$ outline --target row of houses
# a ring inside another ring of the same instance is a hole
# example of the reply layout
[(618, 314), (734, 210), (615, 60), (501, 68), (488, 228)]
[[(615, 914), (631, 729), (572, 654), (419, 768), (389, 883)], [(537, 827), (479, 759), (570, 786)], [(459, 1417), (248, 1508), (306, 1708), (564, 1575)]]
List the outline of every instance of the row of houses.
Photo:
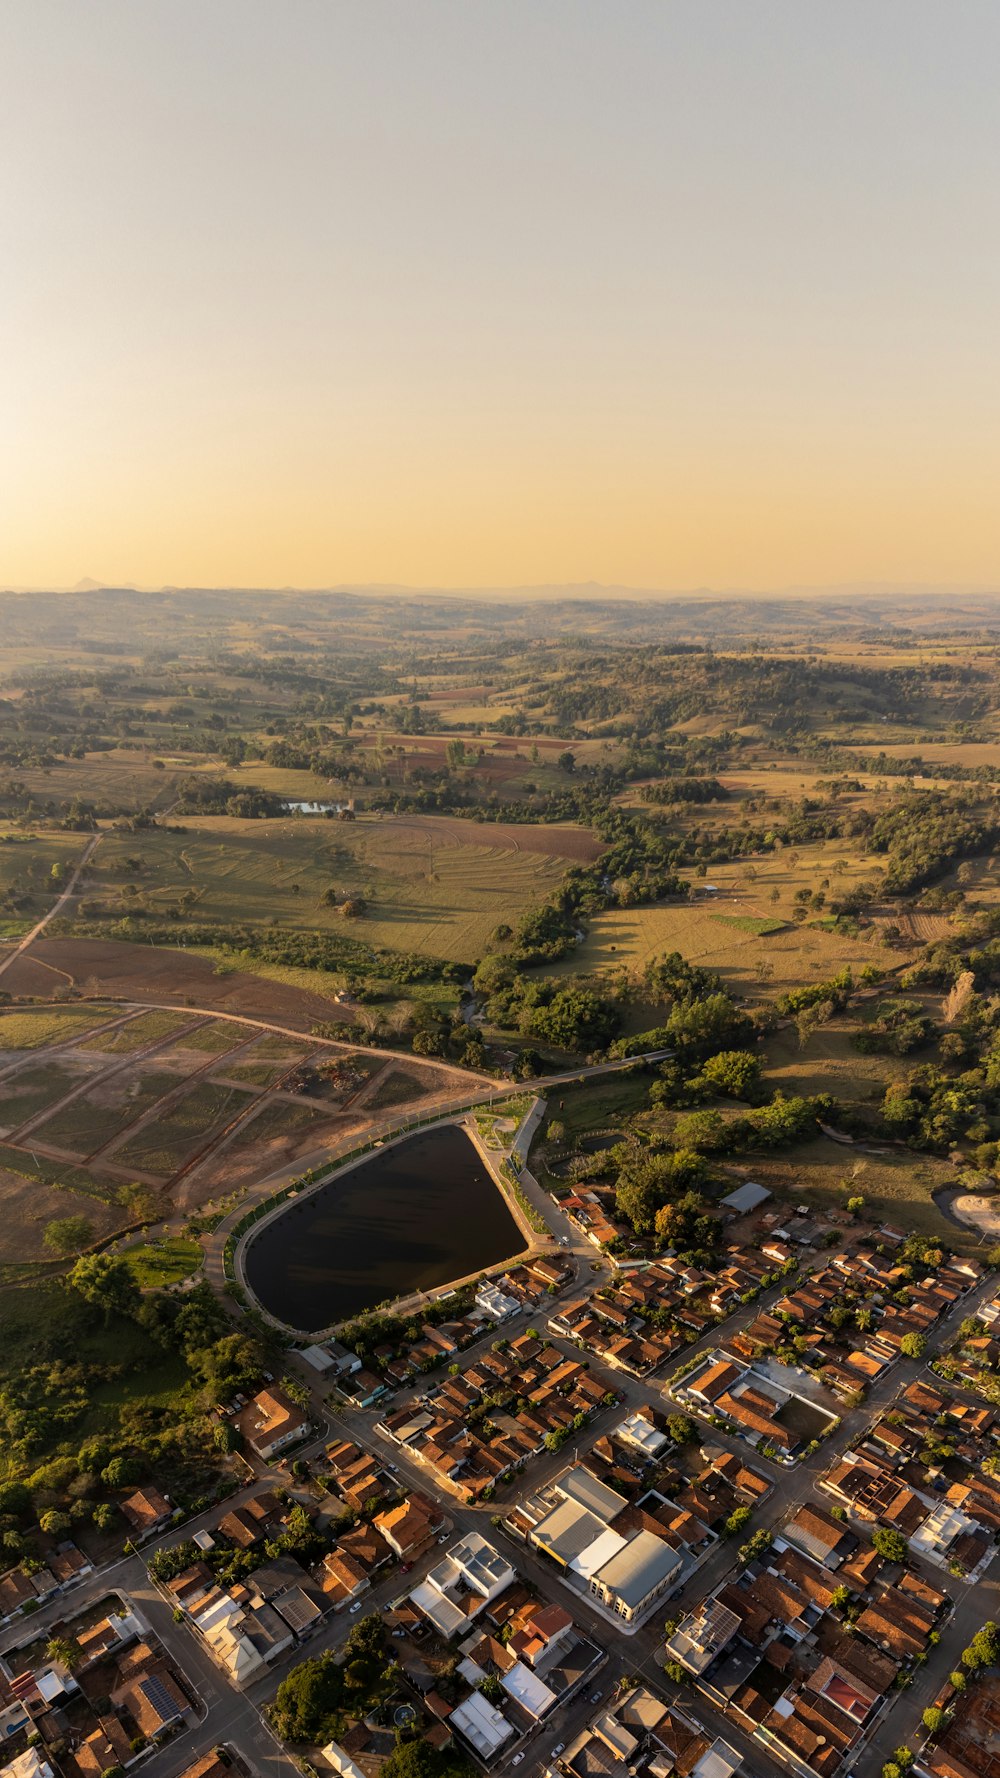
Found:
[(1000, 1479), (991, 1472), (1000, 1453), (1000, 1415), (994, 1410), (918, 1380), (900, 1391), (890, 1409), (860, 1431), (841, 1458), (832, 1465), (819, 1484), (855, 1522), (866, 1528), (884, 1524), (905, 1536), (914, 1552), (933, 1564), (977, 1580), (991, 1561), (1000, 1532)]
[(482, 1499), (545, 1448), (553, 1448), (582, 1428), (598, 1410), (613, 1403), (616, 1397), (577, 1358), (568, 1358), (541, 1338), (527, 1334), (479, 1356), (456, 1376), (451, 1375), (408, 1407), (385, 1414), (377, 1427), (462, 1501)]
[(950, 1610), (952, 1601), (908, 1567), (889, 1567), (870, 1546), (863, 1546), (830, 1516), (806, 1506), (791, 1518), (765, 1555), (715, 1592), (679, 1623), (666, 1640), (666, 1658), (686, 1670), (707, 1699), (802, 1778), (831, 1778), (869, 1737), (904, 1675), (926, 1656)]
[[(368, 1522), (363, 1519), (339, 1531), (332, 1546), (308, 1569), (290, 1548), (273, 1555), (276, 1534), (290, 1513), (273, 1493), (265, 1491), (222, 1516), (213, 1532), (199, 1532), (193, 1542), (202, 1553), (164, 1583), (174, 1608), (182, 1612), (233, 1685), (241, 1689), (261, 1678), (271, 1664), (298, 1643), (306, 1642), (330, 1613), (355, 1605), (381, 1572), (395, 1563), (410, 1563), (434, 1542), (445, 1521), (439, 1511), (421, 1495), (399, 1496), (398, 1486), (386, 1480), (387, 1505)], [(334, 1463), (347, 1462), (355, 1447), (333, 1446)], [(250, 1560), (232, 1562), (232, 1549)], [(255, 1552), (264, 1559), (253, 1562)]]
[(688, 1372), (671, 1380), (670, 1391), (678, 1402), (717, 1421), (778, 1462), (789, 1465), (838, 1425), (835, 1401), (802, 1370), (761, 1356), (749, 1362), (740, 1356), (732, 1339), (727, 1346), (711, 1350)]
[(537, 1255), (495, 1279), (485, 1280), (474, 1291), (470, 1309), (453, 1317), (421, 1323), (412, 1338), (407, 1332), (381, 1341), (363, 1358), (332, 1341), (314, 1351), (322, 1356), (316, 1367), (329, 1370), (338, 1393), (355, 1407), (370, 1407), (457, 1357), (495, 1327), (523, 1311), (539, 1308), (569, 1278), (569, 1263), (563, 1256)]
[(636, 1269), (623, 1269), (594, 1295), (570, 1301), (548, 1320), (549, 1329), (556, 1335), (574, 1340), (593, 1355), (638, 1377), (650, 1376), (680, 1349), (726, 1317), (795, 1263), (791, 1250), (783, 1240), (770, 1239), (757, 1249), (732, 1244), (723, 1251), (718, 1271), (710, 1272), (668, 1254)]
[(631, 1632), (639, 1628), (660, 1599), (683, 1584), (698, 1563), (718, 1542), (718, 1534), (688, 1507), (652, 1488), (633, 1500), (598, 1479), (582, 1464), (574, 1464), (533, 1495), (521, 1500), (504, 1519), (507, 1528), (549, 1559), (560, 1571), (563, 1579), (615, 1619), (620, 1629)]
[(195, 1720), (195, 1703), (180, 1675), (139, 1615), (123, 1601), (120, 1609), (91, 1621), (72, 1619), (53, 1627), (53, 1637), (76, 1648), (72, 1669), (62, 1660), (39, 1654), (37, 1644), (23, 1662), (18, 1650), (8, 1653), (0, 1664), (0, 1733), (9, 1749), (21, 1748), (22, 1765), (45, 1765), (51, 1778), (100, 1778), (112, 1768), (130, 1768), (152, 1742)]
[(570, 1778), (655, 1778), (735, 1778), (743, 1763), (737, 1750), (720, 1737), (713, 1737), (679, 1704), (669, 1706), (646, 1687), (637, 1684), (597, 1714), (589, 1725), (563, 1750), (558, 1759), (559, 1769)]
[(408, 1603), (423, 1629), (455, 1651), (449, 1668), (456, 1691), (446, 1699), (433, 1685), (423, 1691), (423, 1707), (445, 1725), (449, 1734), (487, 1766), (509, 1758), (537, 1727), (589, 1683), (606, 1659), (604, 1651), (582, 1634), (565, 1607), (536, 1599), (520, 1585), (514, 1566), (482, 1535), (472, 1532), (454, 1542), (410, 1594)]

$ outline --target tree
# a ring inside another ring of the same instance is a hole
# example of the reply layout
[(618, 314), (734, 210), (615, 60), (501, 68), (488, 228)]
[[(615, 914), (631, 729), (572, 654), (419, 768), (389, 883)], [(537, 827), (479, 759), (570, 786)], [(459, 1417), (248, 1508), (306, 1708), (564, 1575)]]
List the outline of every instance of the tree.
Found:
[(101, 1479), (107, 1487), (120, 1488), (132, 1486), (138, 1481), (141, 1474), (141, 1466), (136, 1459), (126, 1456), (118, 1455), (111, 1460), (101, 1473)]
[(762, 1068), (760, 1057), (747, 1049), (735, 1050), (723, 1050), (708, 1058), (702, 1066), (702, 1077), (720, 1092), (737, 1099), (744, 1100), (751, 1096), (760, 1079)]
[(752, 1509), (746, 1505), (741, 1505), (733, 1509), (724, 1522), (722, 1533), (725, 1538), (734, 1537), (742, 1532), (749, 1522), (752, 1515)]
[(48, 1250), (63, 1255), (78, 1252), (93, 1240), (93, 1225), (87, 1217), (81, 1214), (52, 1220), (46, 1226), (43, 1236), (43, 1244)]
[(767, 1552), (773, 1541), (772, 1533), (766, 1529), (760, 1529), (744, 1544), (738, 1549), (738, 1561), (742, 1566), (746, 1566)]
[(440, 1752), (421, 1739), (407, 1742), (400, 1741), (381, 1768), (382, 1778), (471, 1778), (475, 1768), (453, 1749), (446, 1752)]
[(900, 1350), (903, 1355), (915, 1359), (923, 1358), (927, 1345), (926, 1336), (916, 1332), (910, 1332), (902, 1336), (900, 1343)]
[(669, 1436), (677, 1446), (694, 1442), (698, 1436), (696, 1428), (688, 1416), (674, 1413), (668, 1416), (666, 1427)]
[(45, 1659), (55, 1664), (60, 1665), (71, 1671), (79, 1664), (82, 1658), (82, 1650), (78, 1641), (73, 1638), (53, 1636), (48, 1642), (45, 1649)]
[(47, 1535), (55, 1537), (64, 1536), (70, 1530), (71, 1522), (68, 1514), (51, 1507), (40, 1515), (39, 1524), (42, 1531)]
[(846, 1585), (840, 1584), (835, 1589), (831, 1599), (831, 1606), (836, 1609), (843, 1610), (849, 1605), (852, 1597), (850, 1590)]
[(106, 1254), (80, 1256), (70, 1274), (68, 1282), (88, 1303), (103, 1310), (106, 1325), (114, 1313), (133, 1315), (140, 1305), (141, 1293), (131, 1268), (126, 1260)]
[(846, 1205), (846, 1209), (854, 1216), (858, 1216), (863, 1209), (865, 1201), (863, 1196), (858, 1195), (847, 1198)]
[(939, 1734), (947, 1719), (946, 1712), (942, 1709), (934, 1705), (926, 1707), (922, 1714), (922, 1723), (928, 1733), (935, 1736)]
[(571, 774), (575, 771), (576, 763), (575, 754), (569, 749), (565, 749), (557, 758), (556, 764), (559, 769), (567, 774)]
[(909, 1554), (909, 1546), (905, 1537), (898, 1531), (885, 1527), (879, 1527), (872, 1535), (872, 1546), (885, 1560), (904, 1564)]
[(720, 1226), (717, 1218), (709, 1213), (703, 1199), (696, 1192), (686, 1192), (672, 1202), (660, 1207), (655, 1216), (655, 1231), (659, 1241), (680, 1251), (712, 1248), (718, 1239)]

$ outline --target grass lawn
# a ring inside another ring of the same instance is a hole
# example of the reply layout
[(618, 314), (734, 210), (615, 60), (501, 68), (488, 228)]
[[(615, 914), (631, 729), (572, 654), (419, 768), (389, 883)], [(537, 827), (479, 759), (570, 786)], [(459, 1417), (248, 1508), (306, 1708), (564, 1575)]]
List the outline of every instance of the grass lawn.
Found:
[(191, 1023), (191, 1015), (158, 1010), (152, 1010), (138, 1016), (116, 1030), (110, 1031), (103, 1036), (95, 1036), (84, 1046), (89, 1049), (96, 1049), (106, 1053), (131, 1054), (165, 1037)]
[(648, 1093), (654, 1075), (638, 1069), (634, 1072), (620, 1072), (602, 1079), (587, 1080), (580, 1084), (563, 1086), (548, 1093), (548, 1119), (562, 1123), (566, 1131), (568, 1146), (572, 1147), (574, 1140), (605, 1129), (621, 1127), (623, 1135), (627, 1132), (630, 1120), (648, 1108)]
[(123, 1249), (122, 1256), (127, 1260), (141, 1288), (163, 1288), (187, 1278), (200, 1268), (203, 1258), (203, 1251), (198, 1241), (181, 1237), (168, 1237), (162, 1240)]
[[(187, 896), (188, 918), (196, 923), (268, 925), (343, 933), (356, 941), (460, 961), (481, 957), (493, 928), (541, 902), (564, 874), (565, 862), (535, 852), (457, 843), (448, 835), (400, 822), (365, 816), (350, 825), (302, 818), (253, 821), (189, 816), (183, 836), (160, 832), (145, 834), (142, 855), (145, 869), (133, 879), (151, 913), (165, 913)], [(109, 835), (94, 860), (104, 897), (116, 897), (123, 880), (112, 868), (117, 860), (136, 853), (130, 836)], [(325, 898), (331, 888), (339, 896), (363, 896), (369, 907), (363, 918), (347, 921)]]
[(42, 1007), (35, 1009), (22, 1009), (0, 1013), (0, 1051), (10, 1051), (40, 1049), (69, 1040), (108, 1022), (109, 1017), (117, 1015), (118, 1008), (88, 1006)]

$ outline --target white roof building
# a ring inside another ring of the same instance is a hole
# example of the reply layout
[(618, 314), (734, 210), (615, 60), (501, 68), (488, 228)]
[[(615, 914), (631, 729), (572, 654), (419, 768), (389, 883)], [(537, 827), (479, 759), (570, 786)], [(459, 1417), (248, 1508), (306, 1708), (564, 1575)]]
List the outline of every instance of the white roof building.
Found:
[(342, 1778), (366, 1778), (362, 1771), (339, 1744), (332, 1742), (322, 1749), (323, 1757), (336, 1773)]
[(515, 1732), (511, 1723), (478, 1691), (474, 1691), (452, 1711), (448, 1721), (449, 1727), (461, 1734), (477, 1754), (485, 1761), (493, 1759), (504, 1744)]
[(643, 1455), (650, 1459), (655, 1458), (669, 1442), (667, 1434), (657, 1428), (642, 1413), (636, 1412), (631, 1415), (614, 1430), (614, 1435), (641, 1451)]
[(500, 1675), (500, 1682), (503, 1688), (518, 1705), (537, 1720), (545, 1716), (557, 1703), (557, 1695), (523, 1662), (519, 1661), (505, 1674)]

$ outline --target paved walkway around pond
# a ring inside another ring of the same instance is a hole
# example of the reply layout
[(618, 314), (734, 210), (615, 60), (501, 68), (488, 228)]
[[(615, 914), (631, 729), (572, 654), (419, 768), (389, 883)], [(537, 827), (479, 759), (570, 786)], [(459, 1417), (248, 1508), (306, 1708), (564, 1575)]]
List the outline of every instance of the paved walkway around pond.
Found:
[[(565, 1085), (667, 1058), (671, 1052), (658, 1049), (638, 1056), (576, 1068), (523, 1083), (492, 1083), (481, 1089), (472, 1084), (469, 1094), (420, 1113), (419, 1109), (400, 1107), (395, 1115), (372, 1127), (364, 1141), (392, 1143), (420, 1129), (427, 1130), (455, 1120), (457, 1114), (493, 1105), (527, 1091), (534, 1094), (559, 1085)], [(224, 1256), (229, 1235), (249, 1211), (273, 1196), (305, 1172), (322, 1168), (322, 1174), (303, 1190), (303, 1197), (329, 1182), (341, 1158), (350, 1166), (370, 1157), (370, 1149), (357, 1157), (358, 1137), (346, 1138), (341, 1148), (325, 1149), (304, 1157), (255, 1183), (205, 1240), (205, 1275), (217, 1291), (226, 1291)], [(545, 1218), (557, 1239), (568, 1233), (571, 1245), (576, 1243), (570, 1225), (556, 1209), (551, 1198), (524, 1169), (519, 1178), (533, 1207)], [(271, 1219), (265, 1216), (242, 1236), (234, 1257), (240, 1286), (246, 1289), (241, 1262), (247, 1239)], [(275, 1206), (275, 1216), (288, 1205)]]

